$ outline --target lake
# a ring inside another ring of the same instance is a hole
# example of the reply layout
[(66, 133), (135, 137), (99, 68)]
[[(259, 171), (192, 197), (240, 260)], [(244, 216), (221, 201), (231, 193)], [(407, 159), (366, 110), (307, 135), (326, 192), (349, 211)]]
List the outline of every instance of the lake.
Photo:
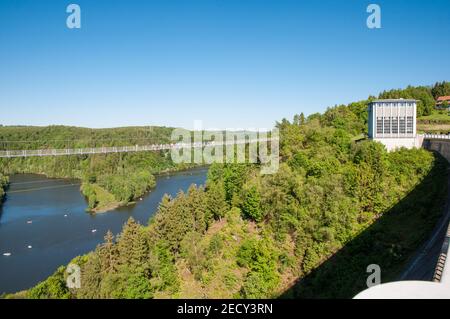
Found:
[[(48, 277), (61, 265), (66, 265), (73, 257), (92, 251), (102, 240), (108, 229), (115, 234), (119, 233), (123, 225), (131, 216), (142, 224), (146, 224), (151, 216), (155, 213), (160, 201), (164, 194), (168, 194), (173, 197), (181, 190), (186, 191), (191, 184), (204, 185), (206, 178), (207, 168), (199, 168), (186, 171), (156, 177), (157, 186), (134, 205), (119, 208), (105, 213), (91, 214), (86, 212), (87, 204), (79, 189), (79, 181), (64, 179), (48, 179), (41, 175), (23, 174), (11, 176), (6, 200), (0, 208), (0, 294), (6, 292), (15, 292), (29, 288)], [(3, 253), (10, 253), (10, 256), (4, 256)]]

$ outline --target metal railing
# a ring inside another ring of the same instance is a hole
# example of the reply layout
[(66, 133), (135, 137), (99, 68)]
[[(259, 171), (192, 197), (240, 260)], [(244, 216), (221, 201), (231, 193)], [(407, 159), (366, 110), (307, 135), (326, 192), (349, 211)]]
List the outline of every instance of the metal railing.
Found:
[(450, 266), (448, 265), (450, 249), (450, 225), (448, 225), (447, 232), (441, 250), (435, 270), (433, 278), (433, 282), (439, 282), (443, 283), (450, 284)]
[(424, 139), (437, 139), (450, 140), (450, 135), (438, 134), (425, 134), (423, 135)]

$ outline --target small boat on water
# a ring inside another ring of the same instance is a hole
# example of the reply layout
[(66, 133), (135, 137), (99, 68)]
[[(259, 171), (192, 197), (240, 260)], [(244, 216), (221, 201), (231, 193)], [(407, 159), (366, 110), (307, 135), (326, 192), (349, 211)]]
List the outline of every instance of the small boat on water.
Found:
[(30, 249), (33, 247), (30, 245), (28, 245), (27, 248)]
[(8, 253), (3, 253), (3, 256), (11, 256), (11, 253), (7, 252)]
[(65, 214), (64, 213), (64, 217), (67, 217), (69, 215)]
[(94, 233), (98, 230), (95, 229), (92, 229), (91, 232)]
[(28, 220), (27, 223), (28, 224), (32, 224), (32, 220)]

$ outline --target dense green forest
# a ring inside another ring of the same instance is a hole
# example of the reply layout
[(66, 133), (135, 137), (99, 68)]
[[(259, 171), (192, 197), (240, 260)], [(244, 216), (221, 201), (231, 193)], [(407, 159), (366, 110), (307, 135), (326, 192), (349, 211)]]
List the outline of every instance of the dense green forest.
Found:
[[(126, 205), (142, 195), (155, 185), (154, 174), (164, 171), (181, 169), (185, 166), (176, 165), (172, 162), (168, 153), (164, 151), (159, 152), (119, 153), (72, 156), (48, 157), (37, 157), (6, 159), (0, 159), (0, 174), (9, 175), (16, 173), (36, 173), (57, 178), (76, 178), (82, 181), (81, 191), (87, 197), (90, 211), (104, 211), (120, 205)], [(93, 129), (59, 126), (39, 127), (17, 126), (5, 126), (0, 128), (0, 143), (1, 149), (23, 149), (70, 148), (135, 145), (140, 145), (170, 142), (171, 128), (159, 127), (135, 127), (104, 129)]]
[(170, 138), (173, 128), (152, 126), (144, 127), (128, 127), (97, 129), (67, 126), (48, 126), (44, 127), (32, 126), (0, 126), (0, 149), (22, 149), (24, 145), (28, 149), (63, 148), (80, 148), (87, 147), (118, 146), (144, 144), (166, 143), (170, 142)]
[(431, 90), (433, 96), (436, 100), (438, 97), (445, 96), (450, 96), (450, 82), (444, 81), (440, 82), (438, 82), (434, 85), (433, 86)]
[(261, 176), (257, 165), (233, 164), (212, 164), (205, 187), (191, 186), (186, 193), (181, 192), (174, 198), (164, 197), (156, 213), (147, 225), (140, 225), (130, 218), (119, 235), (106, 234), (105, 241), (89, 254), (77, 257), (72, 262), (82, 267), (81, 289), (68, 289), (65, 284), (65, 266), (60, 267), (51, 277), (28, 290), (8, 297), (49, 298), (216, 298), (331, 297), (349, 298), (365, 288), (367, 264), (376, 263), (383, 269), (382, 282), (394, 279), (412, 254), (431, 231), (442, 211), (446, 194), (447, 162), (440, 156), (422, 149), (400, 150), (388, 153), (380, 143), (359, 139), (367, 130), (367, 100), (328, 109), (324, 114), (297, 115), (292, 122), (284, 119), (276, 125), (280, 130), (280, 155), (282, 159), (278, 173)]

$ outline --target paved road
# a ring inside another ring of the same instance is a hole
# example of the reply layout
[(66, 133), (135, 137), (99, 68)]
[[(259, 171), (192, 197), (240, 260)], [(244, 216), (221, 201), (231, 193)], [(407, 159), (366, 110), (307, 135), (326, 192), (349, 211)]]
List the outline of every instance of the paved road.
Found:
[(442, 247), (447, 230), (450, 218), (450, 171), (448, 177), (448, 191), (446, 203), (443, 214), (440, 220), (427, 241), (420, 248), (408, 264), (403, 273), (399, 276), (399, 280), (419, 280), (432, 281), (439, 255), (440, 255)]

